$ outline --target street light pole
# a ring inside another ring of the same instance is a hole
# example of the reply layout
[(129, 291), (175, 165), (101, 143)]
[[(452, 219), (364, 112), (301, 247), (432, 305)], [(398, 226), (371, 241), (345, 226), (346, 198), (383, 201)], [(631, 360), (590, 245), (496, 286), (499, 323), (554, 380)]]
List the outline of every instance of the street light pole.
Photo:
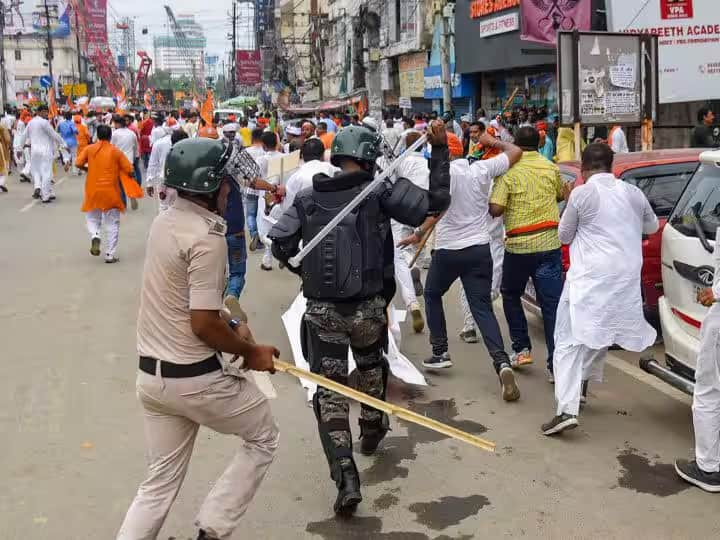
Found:
[(4, 35), (5, 23), (5, 7), (4, 2), (0, 0), (0, 66), (1, 88), (2, 104), (3, 110), (7, 105), (7, 74), (5, 60)]
[(55, 84), (54, 80), (52, 63), (54, 56), (52, 37), (51, 33), (50, 16), (50, 8), (48, 4), (48, 0), (44, 0), (45, 21), (45, 25), (47, 41), (47, 57), (50, 77), (53, 88), (54, 88)]

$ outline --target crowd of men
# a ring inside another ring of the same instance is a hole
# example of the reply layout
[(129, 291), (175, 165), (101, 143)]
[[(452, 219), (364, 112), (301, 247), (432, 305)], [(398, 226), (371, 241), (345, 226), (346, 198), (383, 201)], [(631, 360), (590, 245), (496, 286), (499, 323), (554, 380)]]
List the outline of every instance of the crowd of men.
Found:
[[(541, 110), (487, 116), (479, 109), (477, 118), (429, 115), (402, 118), (389, 113), (380, 125), (374, 119), (318, 113), (317, 118), (281, 121), (273, 115), (241, 116), (208, 122), (195, 112), (122, 114), (69, 112), (49, 122), (47, 107), (39, 107), (33, 116), (27, 108), (0, 129), (6, 169), (14, 162), (22, 180), (33, 180), (33, 196), (48, 204), (55, 199), (53, 166), (57, 156), (68, 172), (86, 173), (84, 206), (92, 256), (99, 256), (104, 238), (106, 263), (117, 263), (118, 228), (128, 198), (133, 209), (144, 193), (156, 201), (158, 213), (149, 235), (138, 326), (139, 396), (145, 410), (150, 468), (117, 538), (155, 538), (182, 483), (199, 424), (244, 437), (245, 445), (210, 493), (198, 518), (199, 538), (225, 538), (236, 527), (271, 462), (278, 443), (277, 429), (263, 396), (236, 366), (271, 372), (277, 348), (255, 343), (241, 308), (247, 270), (247, 251), (262, 250), (261, 270), (273, 271), (273, 256), (302, 279), (307, 305), (302, 328), (303, 351), (313, 371), (338, 382), (348, 383), (348, 348), (354, 353), (362, 391), (384, 400), (389, 367), (382, 351), (387, 335), (387, 308), (392, 302), (410, 311), (413, 332), (428, 330), (430, 354), (421, 364), (430, 371), (453, 368), (442, 298), (458, 279), (465, 323), (459, 337), (468, 344), (483, 340), (498, 378), (499, 396), (511, 403), (522, 395), (515, 375), (535, 362), (522, 297), (531, 278), (543, 316), (546, 379), (553, 384), (557, 408), (540, 430), (549, 437), (576, 427), (581, 406), (587, 402), (589, 381), (601, 381), (604, 357), (612, 345), (639, 352), (656, 342), (656, 332), (643, 318), (640, 282), (642, 236), (657, 231), (659, 222), (642, 191), (612, 175), (613, 156), (628, 149), (621, 126), (610, 129), (605, 140), (583, 144), (581, 169), (585, 184), (575, 187), (562, 181), (556, 161), (574, 150), (575, 141)], [(338, 514), (352, 514), (362, 500), (359, 475), (353, 458), (347, 399), (320, 386), (313, 401), (321, 443), (338, 490), (334, 508)], [(309, 240), (383, 170), (400, 157), (402, 161), (390, 180), (382, 184), (297, 267), (291, 262)], [(389, 429), (388, 415), (363, 405), (360, 421), (363, 454), (374, 454)], [(269, 173), (272, 160), (299, 150), (301, 166), (285, 179)], [(251, 178), (228, 173), (225, 166), (242, 151), (251, 157), (259, 171)], [(494, 307), (500, 298), (511, 342), (506, 349)], [(684, 468), (685, 479), (720, 473), (700, 470), (694, 463)], [(570, 245), (570, 270), (563, 276), (561, 247)], [(187, 398), (199, 391), (208, 398), (201, 403)], [(217, 351), (236, 355), (230, 364)]]

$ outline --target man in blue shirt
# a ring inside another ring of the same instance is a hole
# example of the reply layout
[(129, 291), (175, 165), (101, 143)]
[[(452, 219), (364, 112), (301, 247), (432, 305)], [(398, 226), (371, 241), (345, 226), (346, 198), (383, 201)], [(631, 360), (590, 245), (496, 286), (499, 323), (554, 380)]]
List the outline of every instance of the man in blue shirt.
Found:
[(58, 131), (67, 146), (67, 150), (61, 148), (61, 152), (66, 173), (72, 164), (73, 172), (77, 173), (77, 170), (74, 164), (77, 157), (77, 138), (78, 132), (77, 128), (72, 120), (72, 113), (68, 111), (64, 113), (64, 120), (58, 125)]

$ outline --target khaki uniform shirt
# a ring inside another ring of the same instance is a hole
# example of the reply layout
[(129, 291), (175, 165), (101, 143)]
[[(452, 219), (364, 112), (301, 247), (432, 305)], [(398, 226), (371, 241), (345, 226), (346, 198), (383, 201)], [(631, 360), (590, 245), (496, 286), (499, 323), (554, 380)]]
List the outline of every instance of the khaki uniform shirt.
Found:
[(137, 332), (138, 350), (139, 355), (180, 364), (189, 364), (203, 360), (217, 352), (205, 344), (191, 331), (190, 310), (220, 310), (223, 306), (223, 294), (226, 282), (227, 249), (225, 237), (226, 225), (223, 218), (185, 199), (178, 198), (173, 207), (156, 218), (151, 227), (148, 240), (143, 276)]

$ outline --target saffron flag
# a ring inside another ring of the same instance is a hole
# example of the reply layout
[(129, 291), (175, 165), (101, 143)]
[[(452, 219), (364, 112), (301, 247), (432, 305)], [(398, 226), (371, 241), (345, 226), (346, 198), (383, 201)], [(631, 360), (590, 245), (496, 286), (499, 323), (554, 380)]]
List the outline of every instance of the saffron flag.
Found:
[(51, 119), (59, 116), (59, 113), (56, 101), (55, 92), (54, 88), (52, 86), (48, 91), (48, 102), (49, 116)]
[(584, 30), (589, 30), (591, 26), (591, 0), (526, 0), (520, 3), (521, 17), (521, 39), (538, 43), (555, 45), (557, 32), (561, 31)]
[(200, 114), (205, 121), (208, 125), (213, 125), (214, 109), (213, 98), (213, 94), (212, 90), (208, 90), (205, 101), (202, 106)]

